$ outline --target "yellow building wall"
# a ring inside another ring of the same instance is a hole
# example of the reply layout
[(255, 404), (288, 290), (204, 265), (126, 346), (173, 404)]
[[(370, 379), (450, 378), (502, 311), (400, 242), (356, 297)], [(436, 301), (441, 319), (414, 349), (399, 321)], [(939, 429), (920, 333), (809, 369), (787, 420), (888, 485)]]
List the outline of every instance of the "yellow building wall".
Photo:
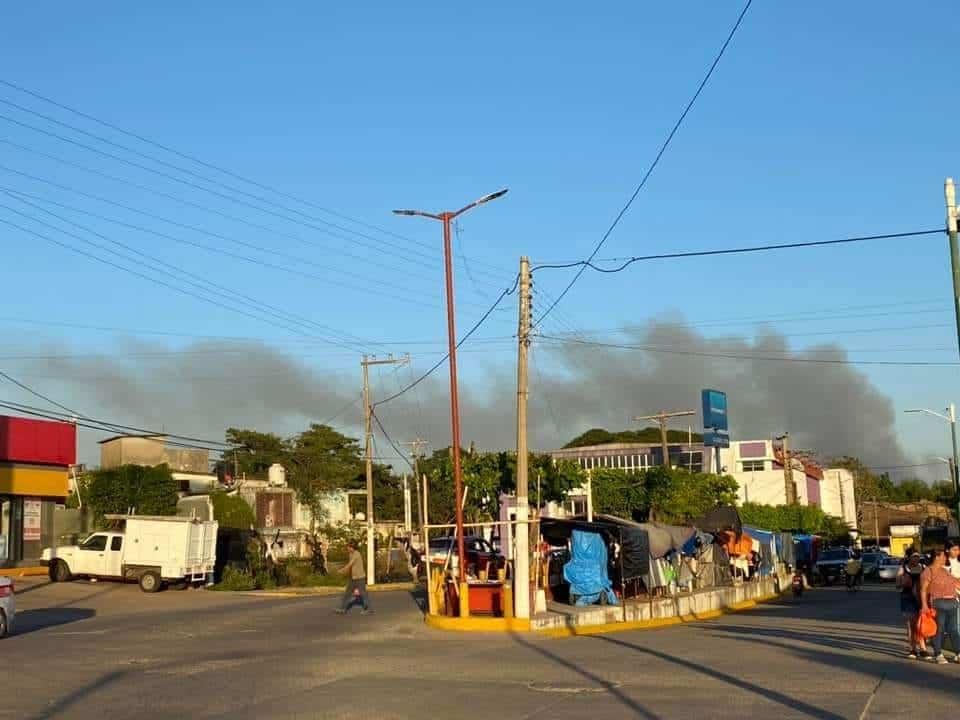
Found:
[(913, 546), (918, 549), (920, 545), (920, 537), (890, 537), (890, 554), (895, 557), (902, 557), (907, 548)]
[(66, 468), (55, 468), (8, 464), (1, 464), (0, 469), (0, 494), (52, 497), (66, 497), (68, 493), (68, 472)]

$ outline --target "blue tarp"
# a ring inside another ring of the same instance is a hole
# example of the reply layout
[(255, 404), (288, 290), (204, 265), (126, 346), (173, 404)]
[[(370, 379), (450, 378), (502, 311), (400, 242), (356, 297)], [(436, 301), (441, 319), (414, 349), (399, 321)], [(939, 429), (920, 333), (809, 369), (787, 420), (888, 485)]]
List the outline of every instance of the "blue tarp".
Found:
[(794, 535), (796, 568), (800, 568), (805, 567), (812, 568), (813, 564), (813, 543), (814, 537), (810, 535)]
[(606, 545), (602, 536), (596, 533), (574, 530), (572, 536), (571, 559), (565, 565), (563, 571), (564, 578), (570, 585), (570, 594), (578, 596), (575, 605), (590, 605), (596, 603), (602, 594), (605, 594), (608, 604), (617, 605), (617, 599), (612, 590), (608, 572), (608, 559)]
[(775, 534), (771, 532), (757, 529), (752, 527), (744, 526), (743, 530), (748, 533), (751, 537), (758, 541), (760, 545), (760, 575), (769, 575), (773, 573), (777, 554), (775, 546)]

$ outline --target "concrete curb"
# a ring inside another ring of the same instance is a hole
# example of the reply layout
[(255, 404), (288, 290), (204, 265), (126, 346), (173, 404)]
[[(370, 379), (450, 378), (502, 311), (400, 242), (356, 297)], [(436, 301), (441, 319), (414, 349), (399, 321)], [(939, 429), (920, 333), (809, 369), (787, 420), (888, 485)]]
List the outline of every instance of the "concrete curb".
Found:
[(521, 620), (513, 618), (496, 618), (474, 617), (462, 618), (430, 615), (425, 616), (425, 625), (440, 630), (458, 632), (529, 632), (540, 637), (555, 638), (563, 638), (639, 630), (649, 630), (715, 619), (729, 613), (745, 611), (754, 608), (759, 604), (778, 599), (784, 594), (775, 594), (753, 600), (749, 600), (733, 604), (726, 608), (676, 617), (638, 621), (607, 623), (579, 628), (575, 627), (567, 627), (559, 629), (531, 630), (530, 620)]
[[(306, 588), (287, 588), (275, 590), (243, 591), (214, 591), (228, 594), (272, 598), (321, 597), (341, 595), (347, 586), (319, 586)], [(411, 591), (417, 588), (416, 584), (409, 582), (407, 583), (394, 583), (373, 585), (366, 589), (370, 593), (397, 591)]]

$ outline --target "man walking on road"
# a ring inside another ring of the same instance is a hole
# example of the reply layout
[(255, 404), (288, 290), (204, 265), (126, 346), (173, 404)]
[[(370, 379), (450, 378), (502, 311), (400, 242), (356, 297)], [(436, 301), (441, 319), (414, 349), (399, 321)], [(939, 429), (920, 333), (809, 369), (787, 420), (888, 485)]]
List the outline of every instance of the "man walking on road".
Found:
[(356, 598), (360, 599), (362, 606), (361, 614), (368, 614), (373, 613), (369, 606), (368, 596), (366, 588), (366, 574), (363, 559), (354, 542), (349, 542), (347, 546), (348, 552), (348, 562), (341, 571), (348, 579), (341, 606), (336, 612), (340, 614), (345, 614), (353, 603)]

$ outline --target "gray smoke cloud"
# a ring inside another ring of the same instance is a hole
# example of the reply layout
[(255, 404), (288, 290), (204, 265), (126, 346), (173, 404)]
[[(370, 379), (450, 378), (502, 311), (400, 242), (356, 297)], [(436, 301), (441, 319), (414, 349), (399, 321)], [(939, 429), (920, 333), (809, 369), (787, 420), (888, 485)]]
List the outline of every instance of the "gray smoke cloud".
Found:
[[(906, 459), (895, 433), (893, 404), (861, 372), (851, 365), (730, 359), (710, 355), (746, 355), (822, 359), (845, 359), (843, 348), (828, 344), (793, 352), (785, 337), (771, 330), (750, 339), (741, 337), (707, 338), (679, 322), (656, 321), (622, 330), (618, 344), (643, 346), (672, 352), (628, 350), (543, 340), (535, 343), (531, 373), (530, 446), (551, 450), (592, 426), (618, 430), (637, 426), (629, 418), (662, 410), (699, 410), (699, 391), (708, 386), (728, 393), (732, 438), (758, 439), (789, 431), (796, 447), (813, 450), (825, 457), (851, 453), (874, 465), (901, 465)], [(102, 355), (70, 354), (70, 349), (46, 347), (36, 354), (67, 355), (58, 359), (38, 359), (22, 371), (22, 380), (86, 414), (182, 434), (221, 439), (227, 426), (247, 427), (288, 435), (343, 411), (332, 424), (356, 436), (361, 431), (359, 402), (360, 392), (359, 366), (355, 371), (315, 370), (294, 355), (259, 343), (198, 342), (166, 357), (167, 346), (137, 341), (126, 341)], [(516, 376), (511, 362), (474, 353), (462, 355), (461, 403), (464, 442), (485, 449), (508, 448), (515, 445)], [(449, 444), (449, 396), (445, 366), (412, 391), (377, 411), (396, 443), (424, 436), (433, 450)], [(391, 394), (413, 377), (415, 371), (371, 373), (375, 400)], [(88, 433), (83, 451), (86, 460), (96, 462), (95, 439)], [(378, 454), (389, 455), (387, 442), (379, 438)], [(697, 416), (689, 421), (696, 431), (702, 422)], [(673, 427), (686, 430), (688, 420), (682, 419)]]

